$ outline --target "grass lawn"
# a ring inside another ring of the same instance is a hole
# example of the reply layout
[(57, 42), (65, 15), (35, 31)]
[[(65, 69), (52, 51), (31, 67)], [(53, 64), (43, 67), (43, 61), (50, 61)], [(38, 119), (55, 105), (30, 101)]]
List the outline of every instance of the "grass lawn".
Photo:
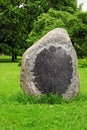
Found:
[[(44, 102), (45, 103), (37, 103), (28, 101), (28, 98), (23, 94), (19, 83), (20, 75), (20, 67), (19, 67), (17, 62), (15, 63), (11, 63), (9, 59), (11, 57), (4, 57), (0, 56), (0, 130), (87, 130), (87, 68), (79, 68), (80, 82), (81, 86), (80, 91), (78, 95), (75, 99), (68, 101), (63, 101), (57, 102), (52, 104)], [(3, 58), (3, 62), (2, 60)]]

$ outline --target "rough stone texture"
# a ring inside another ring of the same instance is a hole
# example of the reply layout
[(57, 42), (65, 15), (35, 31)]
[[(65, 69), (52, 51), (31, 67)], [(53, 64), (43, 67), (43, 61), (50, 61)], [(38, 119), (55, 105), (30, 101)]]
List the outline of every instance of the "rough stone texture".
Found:
[(61, 28), (56, 28), (48, 33), (43, 37), (36, 43), (28, 49), (26, 51), (23, 55), (22, 62), (21, 70), (20, 83), (22, 88), (25, 93), (30, 94), (40, 95), (41, 93), (45, 93), (47, 94), (51, 92), (54, 93), (58, 93), (64, 97), (65, 98), (69, 98), (67, 99), (74, 97), (79, 91), (79, 80), (77, 64), (77, 58), (76, 53), (71, 42), (68, 34), (66, 30)]

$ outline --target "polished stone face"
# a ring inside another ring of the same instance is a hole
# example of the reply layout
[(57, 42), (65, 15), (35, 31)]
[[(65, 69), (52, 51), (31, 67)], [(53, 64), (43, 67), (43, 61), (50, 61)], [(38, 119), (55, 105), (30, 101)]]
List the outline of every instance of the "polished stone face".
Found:
[(35, 62), (34, 70), (33, 70), (35, 78), (35, 83), (38, 89), (44, 93), (48, 94), (48, 93), (52, 92), (53, 93), (57, 93), (61, 94), (65, 92), (68, 88), (69, 84), (70, 85), (72, 77), (73, 70), (72, 65), (72, 60), (71, 56), (66, 54), (66, 52), (63, 48), (59, 47), (56, 47), (52, 46), (48, 49), (50, 50), (45, 49), (43, 50), (38, 54), (36, 59)]

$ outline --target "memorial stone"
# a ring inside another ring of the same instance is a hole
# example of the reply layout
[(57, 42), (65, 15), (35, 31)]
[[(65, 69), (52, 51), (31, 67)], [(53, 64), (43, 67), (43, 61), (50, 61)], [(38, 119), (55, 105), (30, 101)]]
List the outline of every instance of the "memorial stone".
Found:
[(22, 88), (24, 92), (30, 95), (39, 95), (42, 93), (48, 94), (51, 93), (57, 93), (63, 96), (64, 98), (69, 99), (75, 96), (76, 96), (79, 91), (80, 86), (79, 82), (78, 69), (77, 61), (77, 57), (76, 53), (69, 36), (66, 30), (62, 28), (57, 28), (49, 32), (37, 42), (29, 48), (26, 51), (23, 55), (22, 60), (21, 70), (20, 83)]

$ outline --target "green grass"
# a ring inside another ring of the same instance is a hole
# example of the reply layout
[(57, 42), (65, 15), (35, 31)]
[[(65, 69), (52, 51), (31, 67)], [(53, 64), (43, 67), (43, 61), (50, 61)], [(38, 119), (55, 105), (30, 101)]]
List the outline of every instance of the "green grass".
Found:
[[(15, 63), (11, 63), (9, 60), (10, 57), (4, 57), (0, 56), (0, 103), (0, 130), (87, 130), (87, 68), (79, 68), (80, 81), (81, 87), (80, 86), (80, 91), (77, 97), (69, 101), (66, 101), (62, 99), (59, 97), (59, 99), (57, 99), (57, 96), (50, 95), (48, 98), (45, 96), (44, 96), (40, 99), (38, 99), (34, 97), (29, 97), (23, 94), (19, 83), (20, 75), (20, 67), (19, 67), (17, 62)], [(3, 62), (2, 60), (3, 58)]]

